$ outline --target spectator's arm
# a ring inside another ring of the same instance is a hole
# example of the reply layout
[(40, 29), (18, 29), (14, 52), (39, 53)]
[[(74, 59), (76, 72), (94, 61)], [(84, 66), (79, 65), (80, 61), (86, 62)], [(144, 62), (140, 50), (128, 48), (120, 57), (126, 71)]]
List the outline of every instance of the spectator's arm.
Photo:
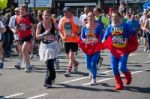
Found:
[(0, 33), (2, 33), (6, 32), (6, 29), (3, 23), (1, 21), (0, 24)]

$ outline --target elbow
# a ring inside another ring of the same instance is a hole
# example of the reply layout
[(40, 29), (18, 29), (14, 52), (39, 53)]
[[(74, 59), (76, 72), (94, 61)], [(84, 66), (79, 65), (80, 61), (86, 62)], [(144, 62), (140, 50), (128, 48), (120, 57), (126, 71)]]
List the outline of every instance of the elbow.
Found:
[(6, 29), (4, 29), (3, 33), (6, 32)]
[(42, 38), (41, 35), (36, 35), (36, 39), (38, 40), (42, 40), (40, 39)]
[(2, 33), (5, 33), (6, 32), (6, 28), (3, 28), (2, 31)]

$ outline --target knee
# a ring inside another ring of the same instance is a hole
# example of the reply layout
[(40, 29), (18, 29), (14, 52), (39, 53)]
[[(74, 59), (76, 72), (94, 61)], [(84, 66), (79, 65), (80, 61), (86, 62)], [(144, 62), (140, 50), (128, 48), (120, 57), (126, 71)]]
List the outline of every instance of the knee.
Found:
[(86, 65), (88, 69), (92, 67), (90, 66), (92, 65), (88, 64)]
[(25, 54), (29, 54), (30, 50), (30, 48), (28, 47), (22, 47), (22, 53)]
[(122, 65), (121, 64), (120, 69), (122, 72), (127, 72), (128, 70), (126, 65)]
[(71, 59), (71, 54), (69, 53), (67, 53), (67, 58), (70, 59)]
[(29, 50), (26, 48), (22, 48), (22, 53), (26, 55), (27, 54), (29, 53)]
[(114, 66), (112, 68), (113, 72), (119, 72), (119, 69)]
[(119, 69), (114, 66), (112, 66), (113, 73), (114, 75), (118, 75), (119, 73)]
[(49, 61), (48, 59), (46, 63), (50, 65), (53, 65), (54, 63), (54, 59), (49, 59)]
[(91, 67), (91, 66), (90, 62), (86, 62), (86, 66), (89, 70)]

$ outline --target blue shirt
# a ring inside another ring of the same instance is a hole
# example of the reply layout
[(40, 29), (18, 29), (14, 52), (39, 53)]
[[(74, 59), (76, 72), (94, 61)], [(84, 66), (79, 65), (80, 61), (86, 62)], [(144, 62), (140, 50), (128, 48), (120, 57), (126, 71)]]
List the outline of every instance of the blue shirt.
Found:
[(135, 34), (135, 32), (131, 27), (130, 25), (126, 23), (123, 23), (117, 26), (115, 26), (109, 25), (106, 29), (103, 39), (106, 40), (108, 36), (112, 36), (112, 32), (116, 31), (120, 31), (124, 33), (122, 33), (123, 37), (129, 38), (127, 37), (131, 36)]
[(139, 21), (135, 20), (128, 20), (127, 23), (133, 28), (133, 32), (134, 31), (137, 33), (140, 28), (140, 26)]
[(127, 46), (127, 42), (128, 38), (132, 36), (132, 34), (133, 36), (135, 32), (133, 30), (130, 25), (126, 23), (123, 23), (117, 26), (115, 26), (109, 25), (106, 29), (103, 40), (106, 40), (108, 37), (109, 35), (112, 39), (112, 42), (113, 46), (119, 48), (123, 48)]
[[(104, 34), (100, 25), (98, 24), (95, 29), (91, 32), (89, 32), (88, 28), (85, 26), (82, 27), (81, 34), (81, 40), (88, 39), (89, 37), (89, 35), (92, 35), (99, 39), (99, 41), (100, 43), (103, 37), (103, 33)], [(90, 36), (90, 38), (91, 37), (93, 36)], [(100, 35), (100, 39), (99, 37)], [(93, 33), (94, 33), (94, 34), (93, 35)]]

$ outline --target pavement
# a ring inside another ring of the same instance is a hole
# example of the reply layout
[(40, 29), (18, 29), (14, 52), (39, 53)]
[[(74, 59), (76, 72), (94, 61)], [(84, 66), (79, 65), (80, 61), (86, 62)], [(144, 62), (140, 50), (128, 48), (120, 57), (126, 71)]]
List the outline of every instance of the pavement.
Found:
[[(76, 59), (80, 62), (78, 72), (72, 72), (72, 73), (71, 77), (65, 77), (64, 75), (67, 65), (68, 61), (64, 52), (63, 51), (59, 54), (59, 58), (58, 59), (60, 62), (60, 69), (57, 69), (56, 72), (57, 73), (55, 83), (52, 88), (48, 89), (47, 89), (43, 86), (46, 73), (46, 68), (45, 63), (39, 60), (39, 57), (35, 56), (32, 60), (31, 58), (31, 63), (33, 66), (33, 71), (30, 73), (26, 73), (24, 72), (24, 68), (23, 66), (21, 70), (17, 70), (14, 66), (18, 59), (18, 56), (12, 56), (8, 58), (5, 58), (4, 66), (4, 70), (0, 70), (0, 99), (149, 99), (150, 95), (150, 59), (148, 55), (148, 53), (144, 53), (143, 51), (143, 47), (144, 46), (140, 45), (138, 50), (130, 55), (128, 61), (128, 67), (131, 71), (133, 75), (133, 81), (131, 85), (127, 85), (124, 83), (125, 88), (123, 89), (125, 90), (118, 91), (114, 90), (115, 84), (115, 83), (110, 65), (109, 52), (105, 51), (101, 54), (104, 59), (103, 64), (98, 71), (97, 78), (97, 83), (99, 83), (95, 86), (91, 86), (89, 82), (91, 81), (88, 78), (88, 72), (85, 66), (84, 59), (84, 54), (80, 51), (79, 50), (77, 57), (76, 55)], [(122, 77), (124, 78), (123, 74)]]

